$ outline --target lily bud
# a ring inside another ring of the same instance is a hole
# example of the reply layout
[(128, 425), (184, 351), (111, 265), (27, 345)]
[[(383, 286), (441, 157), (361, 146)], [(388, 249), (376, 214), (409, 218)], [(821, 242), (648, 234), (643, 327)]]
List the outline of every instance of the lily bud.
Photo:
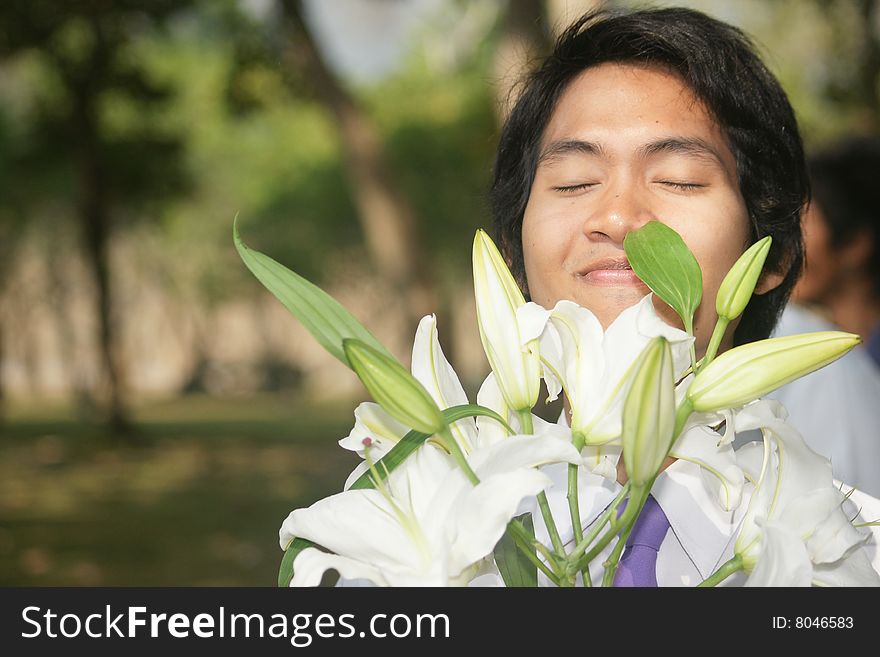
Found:
[(739, 316), (743, 311), (751, 298), (769, 252), (772, 240), (771, 236), (767, 236), (754, 244), (743, 253), (724, 278), (716, 296), (716, 311), (719, 317), (732, 320)]
[(825, 331), (761, 340), (734, 348), (717, 357), (696, 376), (687, 393), (687, 397), (696, 412), (709, 412), (742, 406), (798, 378), (821, 368), (847, 353), (861, 341), (858, 335), (837, 331)]
[(478, 230), (474, 239), (473, 252), (474, 286), (479, 329), (482, 344), (506, 403), (511, 409), (519, 411), (532, 408), (537, 401), (540, 383), (540, 364), (537, 338), (523, 344), (516, 317), (516, 310), (525, 304), (525, 299), (496, 246), (484, 231)]
[(652, 340), (643, 352), (637, 365), (632, 384), (624, 402), (622, 422), (622, 439), (624, 458), (628, 479), (637, 487), (643, 486), (657, 474), (671, 446), (675, 421), (674, 377), (671, 350), (666, 339), (658, 337)]
[(405, 425), (423, 433), (431, 435), (438, 433), (445, 427), (446, 423), (438, 406), (425, 389), (406, 369), (393, 359), (360, 341), (355, 339), (344, 339), (343, 344), (344, 352), (351, 366), (376, 402), (392, 417)]

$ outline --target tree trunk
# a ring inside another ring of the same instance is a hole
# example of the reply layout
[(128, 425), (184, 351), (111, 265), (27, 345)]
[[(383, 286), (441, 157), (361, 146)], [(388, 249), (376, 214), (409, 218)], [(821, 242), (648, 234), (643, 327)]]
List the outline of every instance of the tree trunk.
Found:
[(290, 46), (285, 52), (285, 59), (293, 66), (306, 72), (308, 80), (313, 84), (316, 97), (335, 117), (344, 155), (344, 164), (369, 253), (380, 275), (403, 298), (409, 319), (416, 320), (434, 309), (434, 297), (429, 259), (421, 246), (413, 209), (390, 176), (378, 130), (336, 78), (327, 65), (304, 20), (300, 3), (295, 0), (289, 0), (284, 3), (292, 34)]
[(545, 9), (543, 0), (510, 0), (506, 14), (504, 15), (502, 32), (493, 54), (493, 66), (496, 83), (496, 114), (499, 124), (503, 123), (516, 100), (516, 86), (535, 59), (546, 54), (549, 49), (550, 40)]
[(108, 419), (115, 436), (126, 435), (131, 429), (123, 393), (123, 367), (117, 351), (116, 327), (113, 314), (108, 245), (109, 226), (108, 207), (93, 100), (88, 91), (90, 84), (77, 89), (77, 106), (75, 112), (75, 122), (80, 141), (78, 157), (80, 194), (79, 217), (84, 238), (85, 251), (95, 286), (99, 329), (99, 344), (100, 356), (108, 387)]
[[(0, 368), (0, 429), (4, 425), (5, 415), (5, 391), (4, 382), (2, 374), (2, 366)], [(0, 321), (0, 367), (4, 360), (5, 351), (4, 348), (4, 325), (1, 319)]]

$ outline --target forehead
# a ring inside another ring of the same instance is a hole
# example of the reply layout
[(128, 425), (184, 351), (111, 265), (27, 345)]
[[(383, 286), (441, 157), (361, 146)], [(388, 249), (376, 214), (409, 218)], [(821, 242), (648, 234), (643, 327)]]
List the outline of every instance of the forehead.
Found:
[(542, 137), (541, 152), (556, 143), (577, 140), (600, 145), (607, 156), (621, 155), (627, 151), (644, 150), (646, 144), (666, 139), (678, 140), (693, 144), (702, 144), (715, 153), (725, 168), (735, 169), (735, 161), (723, 131), (705, 106), (679, 76), (660, 67), (618, 63), (606, 63), (586, 69), (571, 81), (560, 96)]

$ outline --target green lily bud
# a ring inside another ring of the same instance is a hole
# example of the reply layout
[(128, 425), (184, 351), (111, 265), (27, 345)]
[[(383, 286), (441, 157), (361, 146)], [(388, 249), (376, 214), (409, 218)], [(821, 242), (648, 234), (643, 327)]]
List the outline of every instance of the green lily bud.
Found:
[(344, 352), (351, 366), (376, 402), (395, 419), (407, 426), (426, 434), (433, 435), (443, 430), (446, 424), (440, 409), (427, 391), (405, 368), (392, 358), (356, 339), (344, 339), (343, 344)]
[(474, 287), (479, 329), (482, 344), (505, 401), (510, 408), (519, 411), (531, 409), (537, 401), (540, 387), (540, 364), (537, 338), (523, 344), (516, 317), (516, 310), (525, 305), (525, 299), (496, 246), (484, 231), (478, 229), (473, 246), (473, 261)]
[(741, 406), (770, 392), (798, 378), (821, 368), (844, 355), (860, 342), (859, 336), (839, 331), (824, 331), (762, 340), (740, 346), (723, 353), (697, 374), (687, 393), (687, 397), (696, 412), (708, 412)]
[(672, 356), (668, 341), (660, 336), (652, 340), (644, 350), (637, 365), (632, 384), (624, 402), (622, 421), (622, 441), (625, 465), (628, 477), (635, 487), (643, 486), (657, 474), (671, 446), (675, 421), (674, 381)]
[(772, 240), (771, 236), (767, 236), (754, 244), (743, 253), (724, 278), (716, 296), (716, 311), (719, 317), (729, 320), (733, 320), (741, 314), (751, 298), (769, 252)]

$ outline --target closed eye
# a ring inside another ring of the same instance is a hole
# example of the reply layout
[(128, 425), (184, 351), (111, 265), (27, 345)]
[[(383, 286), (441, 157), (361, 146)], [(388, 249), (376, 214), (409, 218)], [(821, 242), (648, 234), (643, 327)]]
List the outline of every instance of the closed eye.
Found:
[(553, 190), (559, 192), (563, 194), (574, 194), (581, 191), (584, 191), (596, 185), (598, 183), (582, 183), (580, 184), (563, 186), (559, 186), (553, 187)]
[(687, 182), (667, 180), (660, 180), (659, 183), (668, 187), (679, 190), (686, 191), (690, 191), (707, 186), (703, 184)]

